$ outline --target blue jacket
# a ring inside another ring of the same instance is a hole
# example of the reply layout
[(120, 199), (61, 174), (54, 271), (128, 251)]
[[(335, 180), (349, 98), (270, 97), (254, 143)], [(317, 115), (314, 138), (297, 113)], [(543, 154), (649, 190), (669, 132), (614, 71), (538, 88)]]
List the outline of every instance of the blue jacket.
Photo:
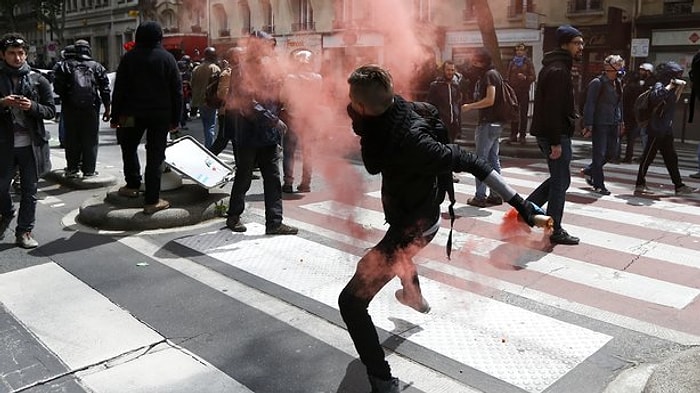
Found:
[(619, 80), (611, 80), (605, 74), (595, 78), (589, 82), (584, 110), (583, 126), (590, 128), (603, 125), (616, 125), (622, 122), (623, 117), (622, 108), (621, 89)]

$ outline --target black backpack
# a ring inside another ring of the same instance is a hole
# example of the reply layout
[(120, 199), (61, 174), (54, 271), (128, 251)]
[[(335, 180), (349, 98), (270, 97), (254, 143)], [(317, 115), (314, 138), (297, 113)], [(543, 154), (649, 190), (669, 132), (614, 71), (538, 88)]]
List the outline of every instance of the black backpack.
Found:
[(505, 122), (514, 122), (519, 120), (520, 116), (520, 108), (516, 93), (512, 86), (505, 80), (501, 78), (501, 86), (500, 91), (497, 90), (494, 112), (496, 119)]
[[(447, 128), (441, 120), (436, 107), (429, 103), (425, 102), (411, 102), (412, 110), (427, 122), (429, 126), (427, 130), (433, 137), (437, 141), (444, 144), (450, 144), (449, 140)], [(454, 191), (454, 183), (452, 177), (452, 173), (445, 173), (437, 176), (438, 190), (442, 202), (446, 194), (450, 202), (448, 209), (451, 222), (451, 226), (446, 245), (446, 252), (449, 260), (451, 256), (452, 238), (452, 227), (456, 217), (454, 211), (454, 205), (456, 202)]]
[(638, 127), (642, 128), (647, 127), (652, 115), (653, 114), (660, 111), (662, 107), (663, 102), (659, 104), (655, 107), (652, 107), (650, 103), (650, 97), (653, 87), (650, 87), (636, 98), (633, 108), (635, 120), (636, 120)]
[(69, 90), (68, 99), (71, 105), (77, 108), (87, 108), (94, 107), (95, 103), (96, 80), (94, 70), (89, 63), (83, 62), (77, 62), (72, 64), (71, 70), (70, 74), (72, 78)]
[(214, 72), (210, 77), (207, 85), (205, 91), (205, 103), (211, 108), (218, 108), (222, 105), (224, 101), (218, 97), (218, 90), (221, 73), (219, 72)]

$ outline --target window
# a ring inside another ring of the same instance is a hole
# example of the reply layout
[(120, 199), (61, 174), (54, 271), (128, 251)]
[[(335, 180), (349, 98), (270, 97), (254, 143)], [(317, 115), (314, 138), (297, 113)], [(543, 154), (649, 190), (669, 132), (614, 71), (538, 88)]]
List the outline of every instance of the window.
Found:
[(302, 31), (315, 30), (315, 27), (313, 13), (313, 9), (310, 0), (293, 0), (292, 3), (293, 16), (292, 31)]
[(274, 33), (274, 16), (272, 6), (269, 0), (263, 0), (261, 4), (263, 12), (263, 23), (262, 30), (270, 34)]
[(508, 10), (508, 16), (512, 17), (515, 16), (519, 16), (529, 12), (534, 12), (534, 0), (511, 0), (511, 4)]
[(414, 18), (419, 21), (431, 21), (431, 0), (413, 0), (413, 6)]
[(465, 0), (465, 7), (463, 11), (463, 19), (466, 20), (474, 20), (476, 17), (473, 1), (471, 0)]
[(693, 12), (693, 0), (664, 0), (663, 10), (663, 14), (669, 15), (690, 14)]
[(594, 11), (602, 11), (602, 0), (570, 0), (568, 5), (570, 13), (576, 13)]
[(212, 7), (213, 18), (216, 25), (218, 27), (218, 31), (220, 36), (229, 36), (230, 32), (228, 24), (228, 19), (225, 8), (224, 8), (223, 4), (213, 4)]
[(239, 0), (239, 6), (241, 21), (242, 26), (241, 31), (242, 34), (249, 34), (251, 31), (251, 12), (247, 0)]

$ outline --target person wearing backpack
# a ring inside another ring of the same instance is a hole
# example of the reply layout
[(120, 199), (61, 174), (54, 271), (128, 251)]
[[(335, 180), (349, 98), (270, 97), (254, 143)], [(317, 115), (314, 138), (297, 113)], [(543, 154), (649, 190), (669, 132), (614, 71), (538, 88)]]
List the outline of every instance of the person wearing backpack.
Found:
[[(501, 94), (497, 94), (503, 82), (503, 78), (493, 65), (491, 56), (485, 48), (478, 48), (472, 57), (467, 77), (475, 83), (474, 94), (474, 102), (465, 104), (461, 107), (463, 111), (479, 110), (478, 123), (475, 132), (475, 146), (476, 154), (488, 162), (496, 172), (500, 173), (501, 167), (499, 153), (499, 138), (502, 132), (504, 119), (499, 118), (495, 105), (498, 99), (502, 99)], [(487, 195), (487, 185), (477, 178), (476, 183), (476, 191), (474, 197), (467, 200), (468, 205), (482, 208), (491, 205), (501, 205), (504, 201), (497, 193), (491, 192)]]
[(44, 121), (55, 118), (55, 108), (50, 82), (40, 73), (32, 70), (26, 61), (30, 43), (20, 33), (7, 33), (0, 38), (0, 49), (2, 56), (0, 63), (0, 239), (3, 239), (16, 213), (10, 191), (12, 181), (18, 167), (21, 179), (21, 193), (15, 233), (15, 245), (28, 249), (37, 247), (38, 243), (32, 235), (36, 220), (37, 189), (39, 178), (51, 169), (49, 142), (50, 136), (44, 127)]
[(648, 110), (651, 114), (647, 127), (648, 140), (641, 157), (639, 168), (635, 185), (635, 194), (645, 195), (654, 193), (646, 186), (646, 175), (650, 165), (656, 157), (657, 152), (661, 152), (664, 162), (675, 188), (675, 195), (684, 195), (692, 193), (694, 189), (684, 184), (681, 178), (678, 165), (678, 156), (675, 149), (672, 123), (675, 115), (676, 106), (686, 84), (682, 77), (684, 70), (678, 63), (671, 61), (657, 66), (657, 77), (658, 81), (653, 87), (649, 94), (648, 105)]
[(622, 83), (617, 74), (623, 69), (625, 63), (621, 56), (613, 54), (606, 57), (604, 61), (603, 72), (600, 76), (591, 80), (588, 87), (586, 101), (584, 106), (583, 127), (582, 132), (584, 137), (592, 137), (592, 163), (581, 170), (583, 174), (594, 188), (594, 192), (603, 195), (609, 195), (610, 191), (605, 187), (603, 166), (612, 158), (617, 156), (617, 150), (618, 139), (623, 126), (622, 117)]
[(519, 142), (521, 144), (526, 144), (526, 138), (531, 85), (536, 80), (535, 68), (532, 62), (526, 55), (526, 48), (524, 43), (519, 43), (514, 47), (515, 55), (509, 63), (506, 74), (506, 80), (512, 85), (517, 97), (519, 105), (519, 118), (515, 121), (511, 122), (511, 127), (509, 143)]
[[(402, 287), (394, 294), (398, 302), (422, 313), (429, 313), (430, 307), (422, 294), (413, 257), (434, 238), (440, 226), (440, 206), (445, 196), (439, 184), (452, 185), (449, 178), (452, 172), (470, 172), (497, 192), (514, 207), (528, 225), (534, 226), (534, 217), (541, 209), (518, 195), (486, 161), (454, 144), (440, 142), (445, 136), (445, 126), (435, 114), (437, 110), (431, 104), (415, 105), (394, 94), (392, 78), (388, 71), (376, 65), (365, 65), (354, 70), (348, 79), (350, 100), (347, 110), (354, 131), (360, 138), (361, 157), (366, 171), (373, 175), (381, 175), (381, 199), (384, 213), (389, 226), (383, 238), (360, 259), (353, 276), (338, 296), (339, 311), (361, 360), (364, 365), (373, 393), (398, 393), (403, 391), (399, 379), (393, 376), (368, 310), (369, 304), (381, 289), (395, 277), (399, 277)], [(420, 106), (429, 106), (433, 115), (426, 119), (419, 114)], [(429, 123), (439, 123), (440, 131)], [(447, 178), (440, 183), (440, 177)]]
[[(221, 72), (221, 68), (216, 64), (217, 60), (216, 48), (208, 47), (204, 50), (204, 61), (195, 68), (192, 73), (191, 85), (192, 89), (192, 106), (199, 108), (203, 128), (204, 140), (204, 145), (207, 149), (211, 149), (216, 136), (216, 127), (217, 111), (221, 103), (212, 99), (216, 97), (216, 91), (218, 87), (218, 82)], [(206, 94), (209, 90), (209, 95)]]
[(103, 121), (108, 121), (110, 116), (111, 94), (109, 81), (106, 69), (99, 63), (92, 59), (90, 46), (88, 42), (81, 39), (74, 43), (74, 57), (63, 61), (61, 66), (56, 74), (55, 91), (61, 96), (63, 121), (65, 130), (65, 155), (67, 163), (65, 173), (66, 177), (75, 178), (80, 177), (79, 170), (85, 178), (97, 175), (96, 165), (99, 141), (100, 105), (104, 104)]
[[(694, 117), (695, 107), (695, 102), (698, 96), (700, 96), (700, 50), (694, 55), (691, 64), (691, 69), (689, 73), (690, 80), (692, 85), (691, 90), (688, 122), (692, 123)], [(698, 172), (690, 175), (691, 178), (696, 179), (700, 179), (700, 144), (698, 144), (696, 155), (697, 155)]]

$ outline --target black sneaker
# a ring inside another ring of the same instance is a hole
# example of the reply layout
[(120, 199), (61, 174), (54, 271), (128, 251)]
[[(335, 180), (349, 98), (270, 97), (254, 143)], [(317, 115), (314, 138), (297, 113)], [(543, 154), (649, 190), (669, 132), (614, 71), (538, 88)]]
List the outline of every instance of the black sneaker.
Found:
[(99, 173), (96, 171), (92, 171), (94, 172), (85, 172), (83, 173), (83, 177), (94, 177), (98, 175)]
[(234, 232), (245, 232), (247, 231), (247, 227), (240, 221), (240, 217), (235, 216), (231, 216), (229, 217), (228, 217), (226, 222), (226, 226)]
[(611, 194), (611, 192), (605, 188), (604, 187), (600, 188), (601, 187), (596, 187), (594, 190), (595, 193), (606, 196)]
[(370, 375), (368, 375), (370, 383), (372, 389), (371, 393), (400, 393), (400, 382), (397, 378), (393, 378), (386, 380)]
[(580, 174), (584, 177), (584, 179), (589, 186), (594, 187), (593, 180), (591, 175), (587, 173), (585, 168), (583, 168), (580, 170)]
[(298, 232), (298, 228), (294, 227), (284, 224), (280, 224), (280, 225), (273, 229), (266, 229), (266, 235), (296, 235)]
[(571, 245), (578, 245), (580, 241), (579, 238), (571, 235), (563, 229), (554, 232), (550, 237), (550, 242), (554, 244)]
[(288, 184), (284, 184), (282, 187), (282, 192), (285, 193), (294, 193), (293, 186), (294, 185)]
[(68, 178), (79, 178), (80, 176), (80, 174), (78, 170), (66, 170), (65, 173), (65, 177)]

